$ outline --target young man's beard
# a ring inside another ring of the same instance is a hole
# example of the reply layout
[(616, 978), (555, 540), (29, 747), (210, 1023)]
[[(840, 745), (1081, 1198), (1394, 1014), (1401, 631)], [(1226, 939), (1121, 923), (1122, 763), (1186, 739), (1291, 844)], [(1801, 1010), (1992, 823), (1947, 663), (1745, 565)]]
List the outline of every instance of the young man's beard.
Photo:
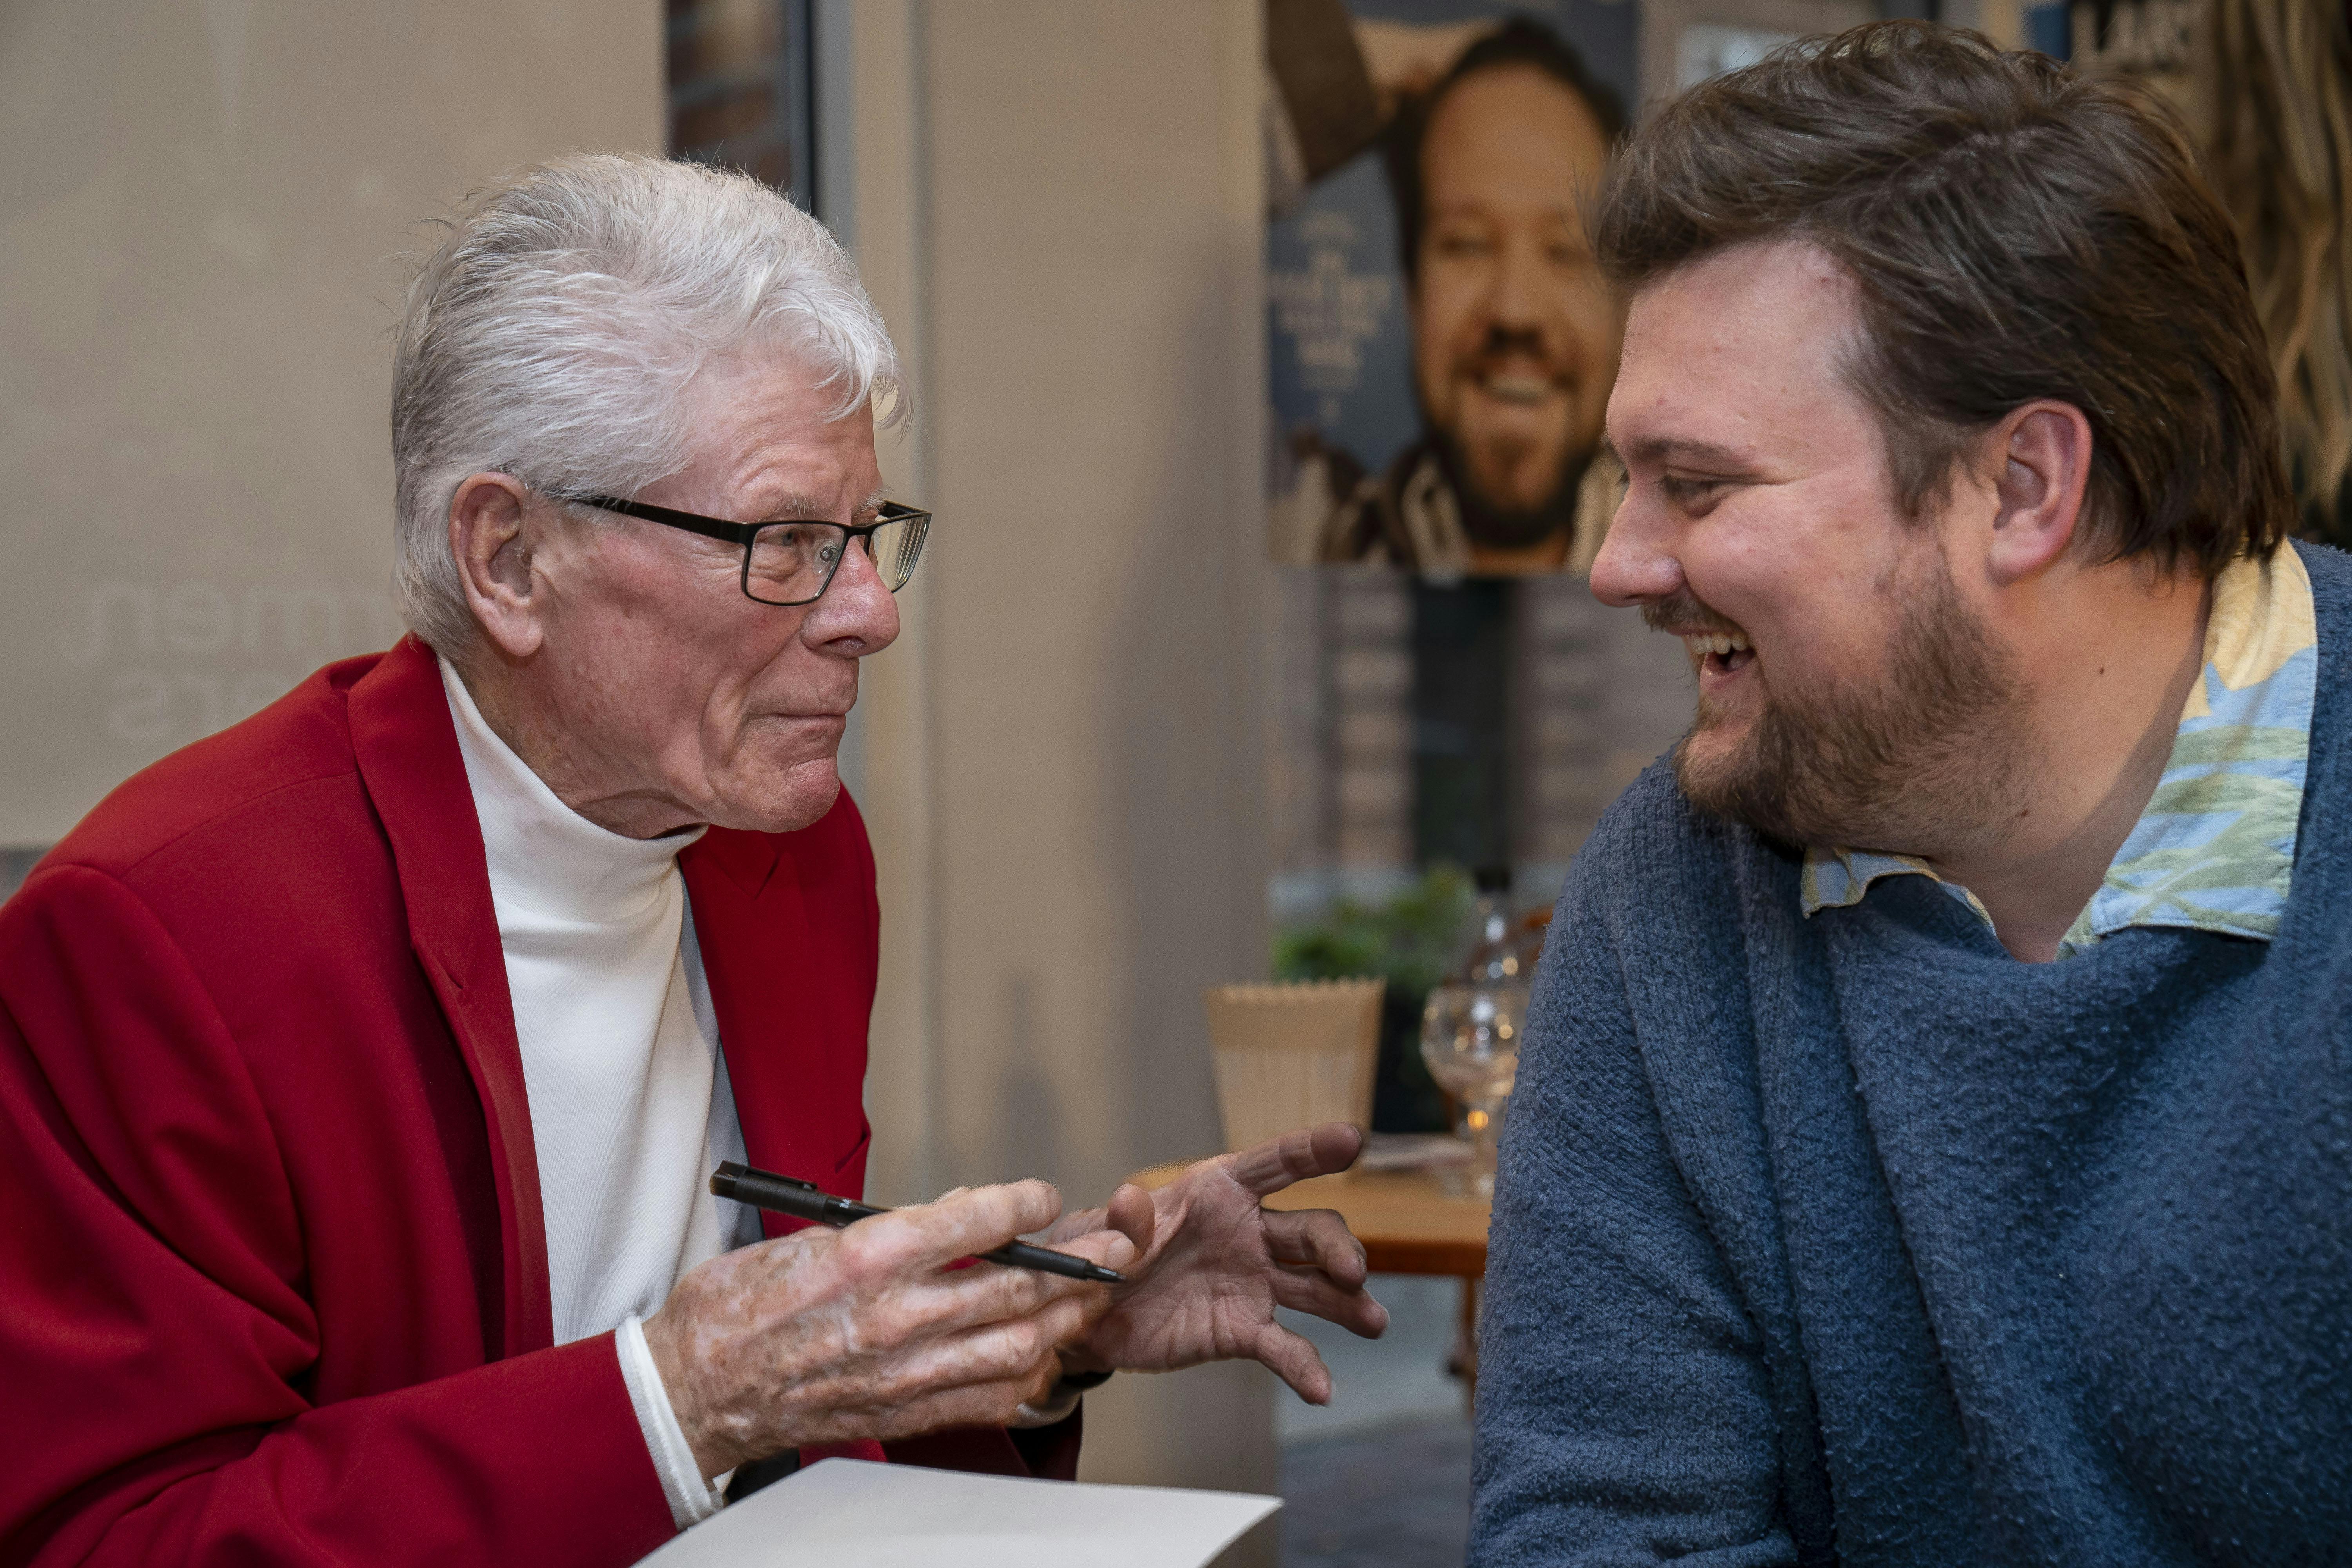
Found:
[(1929, 553), (1924, 569), (1890, 577), (1881, 587), (1899, 608), (1881, 679), (1820, 692), (1772, 692), (1742, 744), (1726, 755), (1694, 756), (1692, 742), (1718, 721), (1703, 697), (1693, 727), (1674, 752), (1677, 781), (1694, 805), (1785, 844), (1914, 854), (1937, 858), (1977, 850), (2002, 836), (2015, 819), (2039, 768), (2039, 751), (2028, 727), (2026, 697), (2014, 657), (1963, 602), (1942, 561)]
[(1563, 450), (1556, 480), (1539, 500), (1522, 506), (1496, 499), (1479, 482), (1475, 464), (1452, 434), (1431, 423), (1429, 428), (1432, 443), (1456, 500), (1464, 531), (1474, 545), (1494, 551), (1525, 550), (1570, 531), (1574, 524), (1578, 487), (1594, 455), (1592, 447)]

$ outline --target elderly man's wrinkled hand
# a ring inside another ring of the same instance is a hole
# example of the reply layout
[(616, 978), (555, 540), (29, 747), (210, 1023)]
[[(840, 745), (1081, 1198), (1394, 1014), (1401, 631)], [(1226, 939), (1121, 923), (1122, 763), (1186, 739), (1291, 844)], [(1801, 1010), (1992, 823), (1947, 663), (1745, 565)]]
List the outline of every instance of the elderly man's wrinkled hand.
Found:
[(1276, 1306), (1313, 1313), (1371, 1339), (1386, 1329), (1389, 1313), (1366, 1291), (1366, 1253), (1338, 1214), (1326, 1210), (1286, 1212), (1264, 1209), (1261, 1199), (1298, 1181), (1347, 1169), (1360, 1150), (1363, 1135), (1349, 1124), (1336, 1122), (1290, 1132), (1248, 1150), (1198, 1163), (1156, 1193), (1128, 1184), (1116, 1191), (1107, 1207), (1067, 1215), (1053, 1232), (1053, 1245), (1072, 1247), (1108, 1228), (1134, 1242), (1136, 1261), (1120, 1267), (1129, 1282), (1110, 1291), (1110, 1308), (1062, 1350), (1064, 1371), (1081, 1373), (1118, 1368), (1164, 1372), (1218, 1359), (1251, 1358), (1265, 1363), (1309, 1403), (1328, 1403), (1332, 1378), (1312, 1344), (1275, 1320)]
[[(950, 1265), (1052, 1224), (1060, 1208), (1058, 1194), (1041, 1181), (952, 1192), (933, 1204), (901, 1208), (837, 1232), (815, 1227), (721, 1256), (688, 1273), (644, 1331), (680, 1425), (706, 1478), (793, 1447), (913, 1435), (954, 1426), (1001, 1424), (1051, 1386), (1058, 1369), (1055, 1347), (1083, 1334), (1109, 1306), (1106, 1289), (1014, 1267)], [(1084, 1226), (1061, 1248), (1120, 1269), (1136, 1255), (1127, 1236)]]

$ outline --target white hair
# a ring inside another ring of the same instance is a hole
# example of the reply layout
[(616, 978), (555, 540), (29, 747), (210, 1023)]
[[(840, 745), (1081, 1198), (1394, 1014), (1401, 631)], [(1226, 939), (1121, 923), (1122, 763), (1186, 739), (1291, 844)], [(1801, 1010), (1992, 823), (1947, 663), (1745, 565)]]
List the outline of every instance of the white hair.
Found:
[(879, 402), (887, 424), (905, 413), (908, 389), (887, 331), (841, 248), (822, 225), (750, 175), (648, 157), (581, 154), (531, 167), (466, 198), (412, 282), (395, 340), (391, 443), (397, 487), (394, 603), (407, 626), (435, 649), (453, 656), (471, 647), (477, 633), (448, 543), (448, 513), (457, 485), (473, 473), (499, 470), (550, 496), (632, 493), (688, 463), (688, 385), (712, 356), (779, 348), (837, 394), (829, 418)]

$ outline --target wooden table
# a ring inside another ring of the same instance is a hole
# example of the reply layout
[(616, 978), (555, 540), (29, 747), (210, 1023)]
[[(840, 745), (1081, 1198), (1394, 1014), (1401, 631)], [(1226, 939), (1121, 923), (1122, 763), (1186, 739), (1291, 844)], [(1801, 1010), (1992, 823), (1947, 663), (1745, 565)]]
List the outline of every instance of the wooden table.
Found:
[[(1425, 1171), (1345, 1172), (1297, 1184), (1265, 1200), (1266, 1208), (1284, 1210), (1327, 1208), (1339, 1212), (1365, 1247), (1370, 1268), (1375, 1272), (1458, 1277), (1465, 1280), (1457, 1343), (1448, 1368), (1475, 1386), (1476, 1358), (1475, 1324), (1479, 1287), (1486, 1268), (1490, 1207), (1488, 1200), (1446, 1194), (1433, 1173)], [(1190, 1163), (1179, 1162), (1139, 1172), (1128, 1179), (1154, 1189), (1175, 1179)]]

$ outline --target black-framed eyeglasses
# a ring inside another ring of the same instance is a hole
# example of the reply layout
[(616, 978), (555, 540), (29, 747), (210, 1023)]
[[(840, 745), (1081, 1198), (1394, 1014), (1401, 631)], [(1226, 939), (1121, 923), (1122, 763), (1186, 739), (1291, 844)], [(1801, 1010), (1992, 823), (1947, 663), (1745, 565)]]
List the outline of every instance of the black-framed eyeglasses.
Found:
[(875, 521), (862, 526), (812, 520), (744, 523), (606, 496), (563, 498), (576, 504), (623, 514), (744, 546), (740, 581), (743, 593), (756, 602), (782, 607), (814, 603), (825, 591), (853, 540), (862, 542), (880, 580), (894, 595), (910, 579), (932, 519), (931, 512), (884, 501)]

